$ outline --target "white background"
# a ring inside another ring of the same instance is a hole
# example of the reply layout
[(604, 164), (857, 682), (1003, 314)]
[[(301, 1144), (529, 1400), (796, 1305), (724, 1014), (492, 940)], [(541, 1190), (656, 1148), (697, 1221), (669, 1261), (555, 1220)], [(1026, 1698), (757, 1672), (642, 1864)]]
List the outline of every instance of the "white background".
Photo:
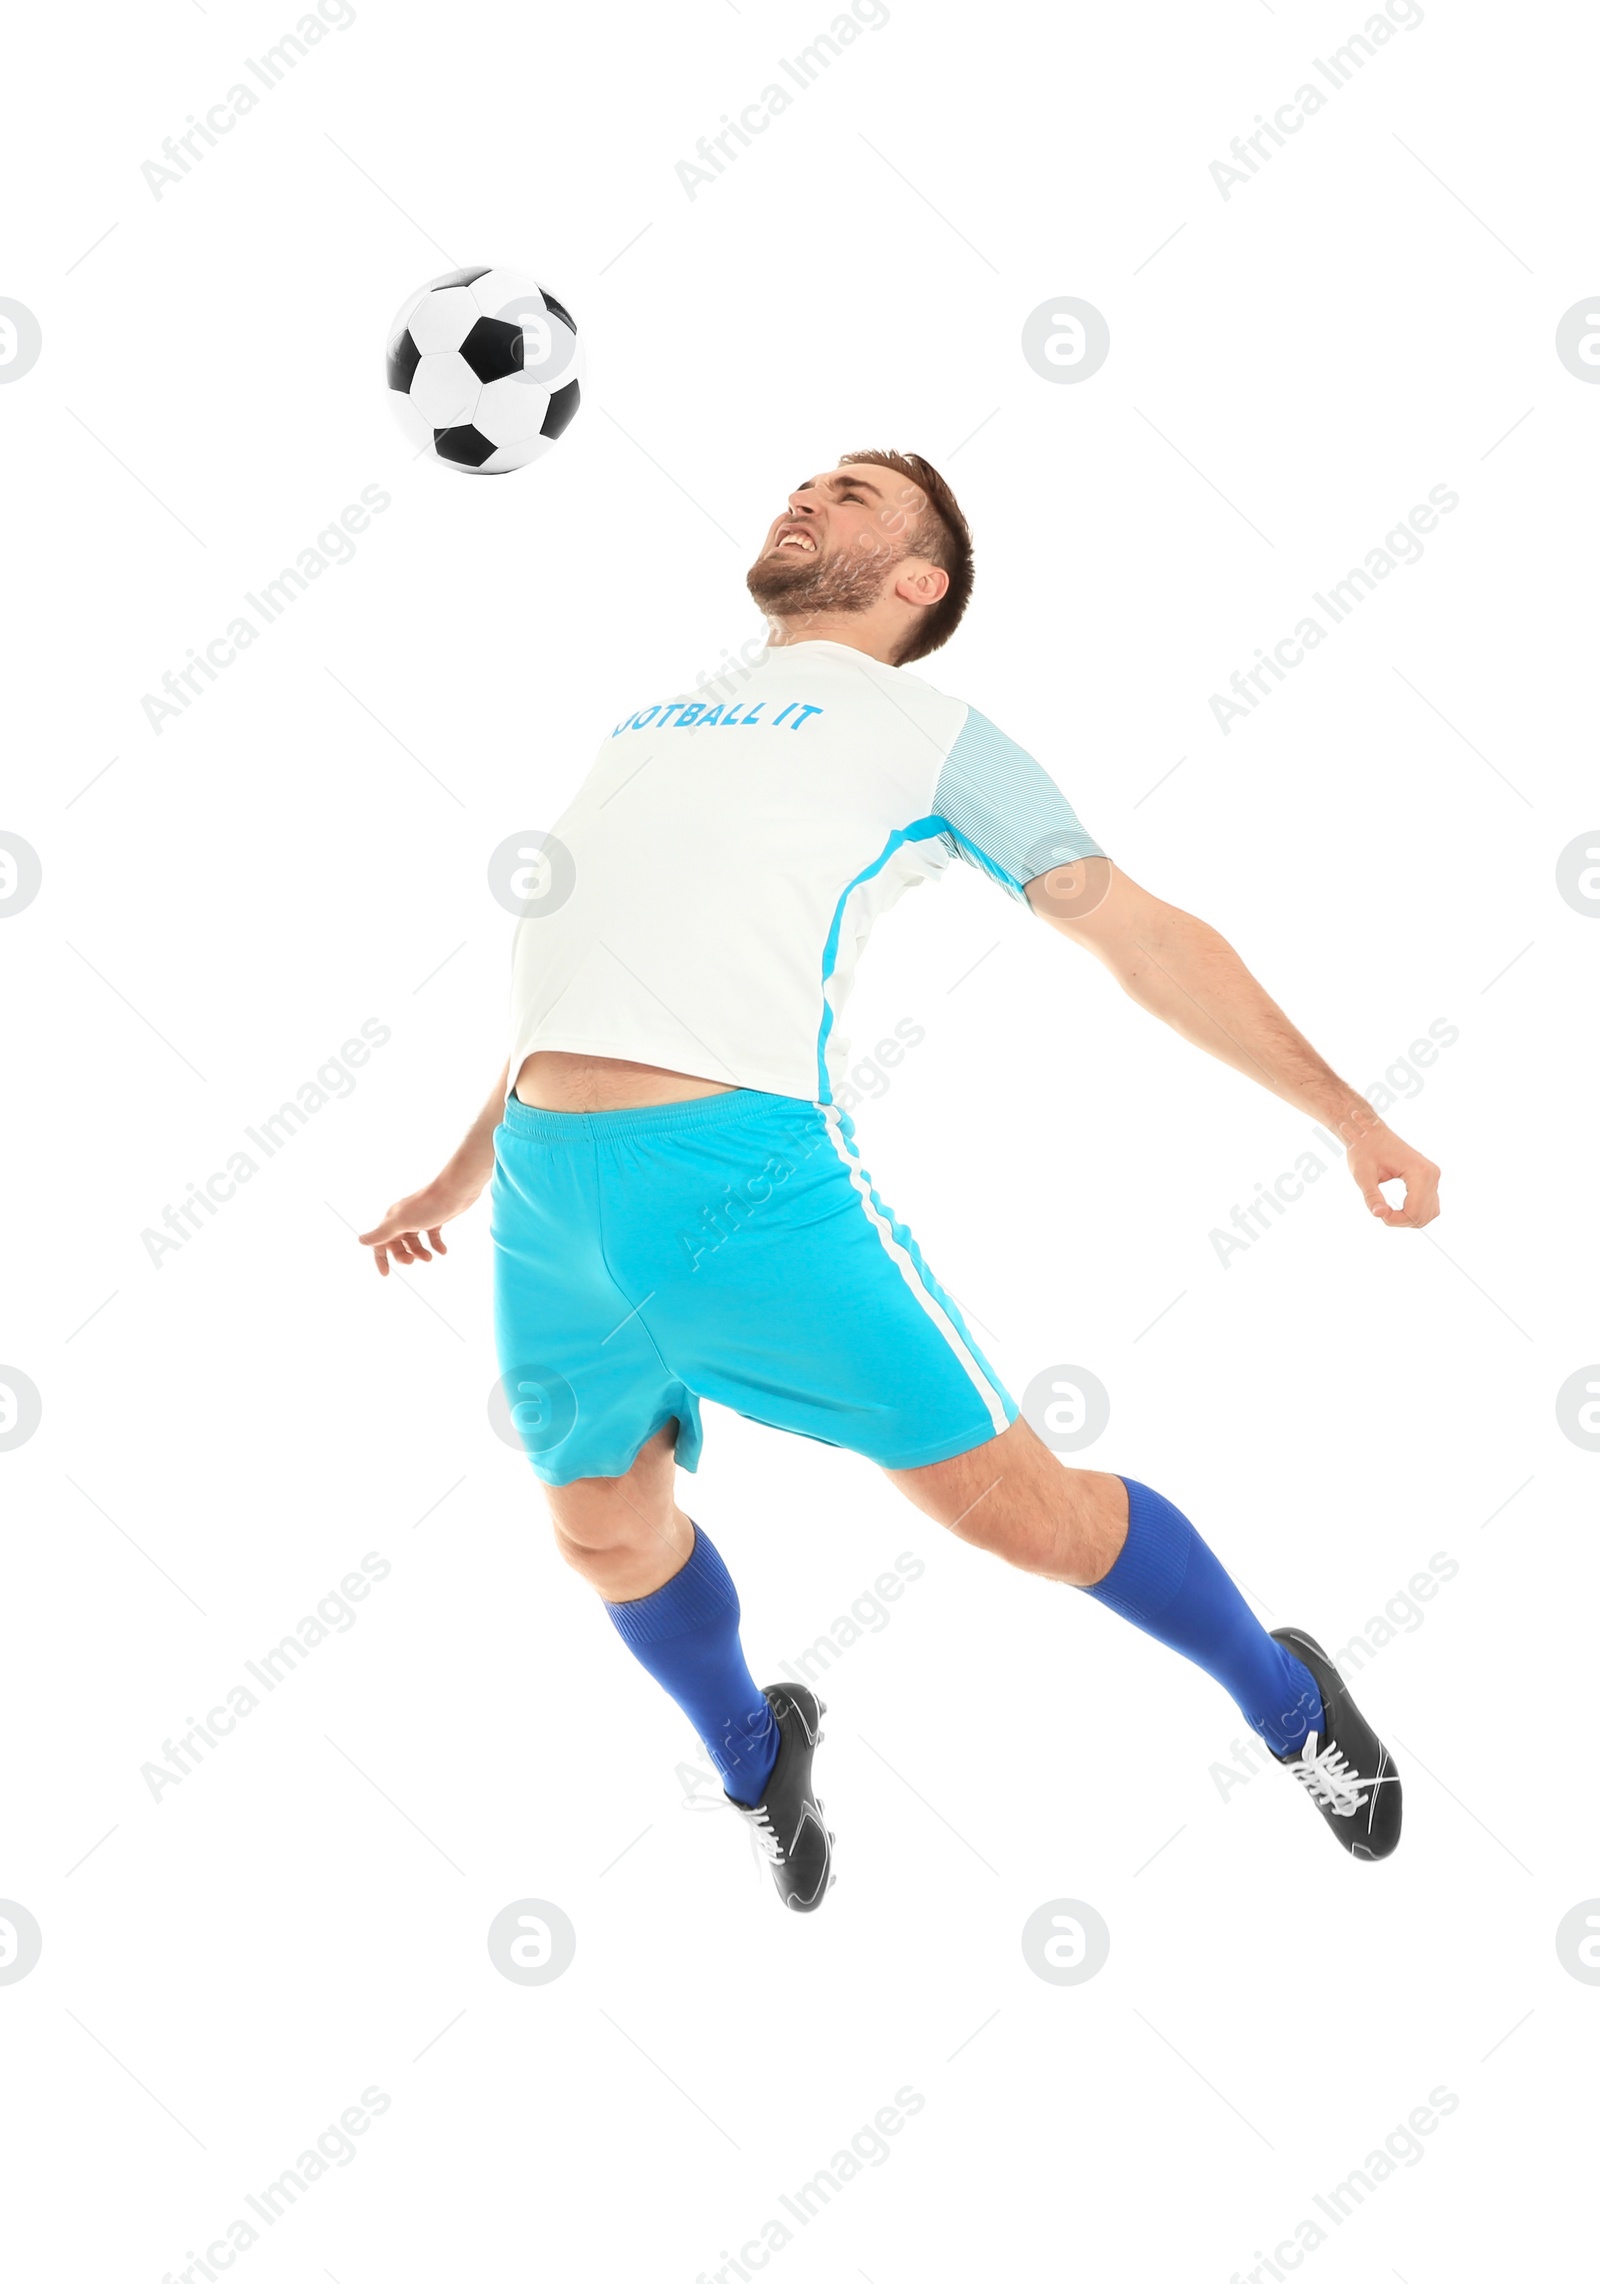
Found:
[[(1556, 322), (1593, 290), (1593, 25), (1576, 10), (1431, 6), (1226, 200), (1207, 170), (1363, 22), (1333, 0), (1128, 11), (896, 4), (692, 200), (673, 170), (829, 21), (795, 0), (554, 11), (358, 6), (159, 200), (139, 170), (294, 23), (289, 8), (171, 0), (13, 25), (2, 291), (39, 317), (43, 356), (0, 395), (9, 673), (2, 825), (38, 850), (44, 887), (0, 932), (11, 1102), (0, 1358), (41, 1390), (42, 1426), (5, 1455), (1, 1886), (44, 1930), (38, 1967), (0, 1990), (8, 2226), (29, 2279), (175, 2277), (369, 2085), (390, 2108), (238, 2265), (251, 2279), (708, 2278), (903, 2087), (924, 2106), (769, 2266), (784, 2282), (1245, 2275), (1438, 2087), (1458, 2106), (1304, 2263), (1321, 2281), (1556, 2273), (1592, 2142), (1595, 1991), (1562, 1968), (1554, 1929), (1600, 1882), (1588, 1751), (1597, 1460), (1557, 1427), (1556, 1388), (1600, 1354), (1592, 1178), (1595, 925), (1556, 893), (1558, 854), (1594, 826), (1595, 389), (1557, 361)], [(1132, 875), (1217, 924), (1340, 1071), (1365, 1088), (1442, 1018), (1460, 1033), (1390, 1118), (1444, 1167), (1444, 1216), (1426, 1235), (1382, 1231), (1335, 1169), (1225, 1268), (1209, 1235), (1307, 1147), (1306, 1121), (1149, 1023), (1097, 969), (963, 868), (901, 907), (873, 944), (848, 1026), (862, 1051), (908, 1015), (928, 1036), (857, 1119), (865, 1158), (1016, 1392), (1052, 1364), (1090, 1368), (1111, 1392), (1111, 1425), (1088, 1457), (1166, 1490), (1271, 1614), (1343, 1646), (1439, 1554), (1459, 1569), (1370, 1661), (1359, 1688), (1406, 1772), (1407, 1840), (1387, 1866), (1352, 1865), (1275, 1774), (1218, 1787), (1243, 1722), (1208, 1680), (1108, 1615), (948, 1540), (860, 1461), (708, 1411), (704, 1468), (679, 1488), (735, 1572), (756, 1676), (773, 1678), (908, 1549), (926, 1572), (835, 1668), (822, 1775), (842, 1876), (817, 1919), (784, 1916), (732, 1817), (684, 1809), (693, 1737), (556, 1555), (532, 1474), (490, 1431), (487, 1214), (459, 1225), (449, 1262), (381, 1284), (351, 1235), (443, 1162), (501, 1064), (511, 921), (486, 891), (488, 852), (553, 818), (609, 725), (759, 631), (742, 573), (793, 482), (870, 443), (922, 450), (951, 477), (977, 534), (969, 622), (925, 669), (1039, 755)], [(409, 289), (462, 261), (527, 266), (577, 313), (592, 384), (579, 420), (543, 465), (496, 483), (411, 459), (382, 399), (383, 328)], [(333, 1637), (158, 1804), (140, 1771), (371, 1550), (392, 1570)], [(371, 484), (392, 503), (337, 566), (158, 737), (140, 703)], [(1460, 505), (1283, 686), (1224, 737), (1208, 702), (1441, 483)], [(158, 1268), (141, 1236), (371, 1017), (393, 1034), (358, 1080)], [(1065, 293), (1106, 313), (1112, 355), (1088, 383), (1051, 385), (1020, 354), (1027, 315)], [(533, 1990), (494, 1971), (488, 1922), (516, 1898), (557, 1902), (578, 1931), (572, 1968)], [(1051, 1898), (1092, 1902), (1112, 1932), (1105, 1969), (1071, 1989), (1029, 1971), (1020, 1929)]]

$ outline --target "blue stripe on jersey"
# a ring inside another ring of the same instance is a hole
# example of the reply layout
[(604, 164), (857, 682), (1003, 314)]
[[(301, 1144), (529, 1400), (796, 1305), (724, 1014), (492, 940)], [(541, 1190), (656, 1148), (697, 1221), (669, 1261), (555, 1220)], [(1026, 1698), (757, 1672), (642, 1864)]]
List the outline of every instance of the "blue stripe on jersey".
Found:
[(835, 1013), (826, 990), (835, 972), (842, 921), (852, 892), (877, 875), (904, 844), (940, 836), (951, 850), (1025, 904), (1027, 882), (1059, 864), (1106, 853), (1083, 828), (1064, 793), (1038, 762), (980, 713), (971, 708), (945, 760), (935, 787), (933, 813), (891, 833), (878, 855), (846, 885), (837, 902), (822, 959), (823, 1013), (817, 1041), (818, 1103), (831, 1103), (826, 1056)]
[(975, 709), (970, 709), (943, 765), (934, 793), (934, 808), (946, 820), (954, 850), (1023, 901), (1027, 881), (1059, 864), (1106, 853), (1081, 825), (1066, 796), (1037, 761)]
[(821, 976), (823, 1011), (817, 1042), (818, 1104), (832, 1103), (826, 1060), (827, 1045), (835, 1013), (826, 991), (835, 971), (843, 917), (850, 897), (857, 888), (878, 874), (903, 844), (941, 836), (950, 830), (946, 818), (930, 815), (892, 832), (878, 855), (846, 885), (837, 902), (823, 954)]
[[(973, 866), (994, 879), (1025, 904), (1024, 882), (973, 841), (946, 815), (929, 815), (891, 833), (877, 856), (848, 883), (838, 899), (823, 954), (822, 969), (823, 1012), (817, 1042), (818, 1104), (832, 1103), (826, 1060), (827, 1046), (834, 1019), (834, 1010), (826, 989), (835, 972), (842, 922), (850, 897), (856, 888), (876, 876), (903, 844), (939, 837), (945, 839)], [(1076, 853), (1087, 855), (1104, 853), (1075, 825), (1077, 840), (1084, 845)], [(1062, 795), (1056, 794), (1057, 812), (1073, 816)], [(1054, 854), (1052, 863), (1067, 861), (1065, 854)]]

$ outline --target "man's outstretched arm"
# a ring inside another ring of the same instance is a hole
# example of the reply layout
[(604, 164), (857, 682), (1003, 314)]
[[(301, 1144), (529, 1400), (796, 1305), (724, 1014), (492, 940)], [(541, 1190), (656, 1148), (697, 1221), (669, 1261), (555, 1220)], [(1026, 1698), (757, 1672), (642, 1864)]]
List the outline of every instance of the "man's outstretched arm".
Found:
[[(1372, 1213), (1389, 1226), (1423, 1227), (1438, 1215), (1439, 1168), (1393, 1133), (1361, 1095), (1338, 1077), (1255, 979), (1226, 940), (1202, 920), (1149, 894), (1101, 856), (1065, 865), (1027, 885), (1028, 902), (1060, 932), (1091, 949), (1133, 999), (1187, 1039), (1322, 1124), (1346, 1145), (1347, 1165)], [(1396, 1177), (1405, 1182), (1404, 1206), (1390, 1207), (1378, 1185)]]
[(392, 1205), (377, 1226), (360, 1236), (360, 1243), (372, 1247), (379, 1274), (388, 1275), (391, 1258), (401, 1266), (430, 1260), (429, 1241), (438, 1254), (448, 1252), (441, 1235), (442, 1225), (469, 1209), (490, 1180), (494, 1167), (494, 1133), (503, 1118), (509, 1075), (509, 1062), (466, 1136), (442, 1172), (426, 1188)]

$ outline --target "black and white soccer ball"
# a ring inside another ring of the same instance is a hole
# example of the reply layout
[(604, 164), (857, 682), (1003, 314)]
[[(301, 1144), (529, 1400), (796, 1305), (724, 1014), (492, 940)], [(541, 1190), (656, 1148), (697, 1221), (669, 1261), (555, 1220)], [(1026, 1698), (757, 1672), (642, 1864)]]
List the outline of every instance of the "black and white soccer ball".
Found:
[(525, 466), (549, 450), (578, 410), (585, 367), (575, 321), (557, 297), (524, 272), (493, 267), (458, 270), (431, 281), (406, 299), (389, 330), (386, 373), (392, 406), (414, 446), (465, 472), (494, 474)]

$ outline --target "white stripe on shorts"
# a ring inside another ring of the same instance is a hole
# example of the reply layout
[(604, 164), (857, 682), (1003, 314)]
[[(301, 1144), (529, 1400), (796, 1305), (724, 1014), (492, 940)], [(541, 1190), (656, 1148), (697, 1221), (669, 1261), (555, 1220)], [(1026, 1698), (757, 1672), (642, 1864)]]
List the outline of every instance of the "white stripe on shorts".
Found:
[(868, 1217), (911, 1293), (943, 1336), (985, 1404), (997, 1435), (1009, 1425), (1002, 1401), (959, 1330), (933, 1293), (924, 1283), (910, 1254), (895, 1238), (891, 1224), (873, 1200), (870, 1186), (859, 1158), (843, 1136), (837, 1105), (819, 1103), (837, 1155), (845, 1165)]

